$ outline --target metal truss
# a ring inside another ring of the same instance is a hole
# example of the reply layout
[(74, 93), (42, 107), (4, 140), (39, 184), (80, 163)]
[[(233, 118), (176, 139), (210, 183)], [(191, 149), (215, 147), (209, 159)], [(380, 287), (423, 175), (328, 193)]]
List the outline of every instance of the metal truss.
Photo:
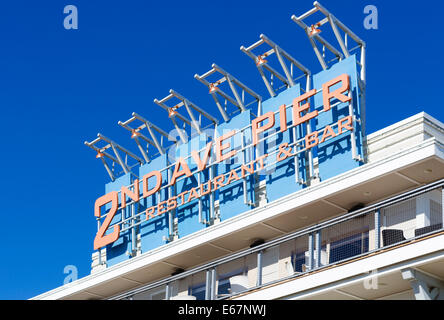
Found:
[[(311, 71), (294, 58), (269, 38), (263, 34), (260, 35), (260, 40), (247, 48), (242, 45), (240, 49), (251, 58), (254, 60), (260, 74), (271, 97), (275, 96), (277, 90), (286, 89), (292, 87), (302, 79), (305, 78), (305, 87), (300, 88), (307, 93), (311, 88)], [(309, 173), (310, 179), (314, 179), (315, 177), (313, 166), (313, 157), (312, 150), (308, 150), (308, 155)], [(273, 54), (276, 56), (278, 63), (284, 74), (283, 75), (270, 65), (268, 60)], [(296, 179), (299, 184), (308, 184), (303, 179), (299, 179), (299, 155), (296, 155), (294, 159), (296, 171)], [(262, 45), (267, 45), (270, 49), (259, 55), (256, 55), (252, 52)], [(273, 83), (274, 76), (284, 84), (280, 87), (274, 88)], [(302, 72), (298, 75), (294, 75), (294, 66)], [(296, 128), (292, 127), (292, 133), (294, 138), (296, 141)], [(311, 127), (310, 123), (307, 123), (307, 132), (311, 134)], [(271, 75), (269, 80), (265, 74), (266, 69)]]
[[(129, 131), (131, 132), (131, 137), (136, 143), (140, 151), (146, 162), (150, 162), (149, 153), (149, 145), (157, 149), (158, 153), (162, 154), (166, 154), (166, 149), (164, 145), (164, 137), (170, 141), (177, 142), (177, 140), (159, 127), (155, 125), (143, 117), (134, 112), (133, 112), (131, 118), (124, 122), (119, 121), (118, 124)], [(133, 123), (142, 123), (138, 126), (133, 128), (133, 127), (129, 125)], [(148, 130), (149, 137), (143, 134), (144, 129)], [(141, 140), (146, 143), (146, 148), (144, 148)], [(159, 140), (158, 135), (161, 135)]]
[[(314, 2), (314, 8), (298, 17), (294, 15), (290, 18), (305, 31), (312, 45), (316, 55), (324, 71), (328, 68), (328, 64), (334, 61), (327, 62), (325, 59), (325, 48), (335, 55), (337, 59), (341, 60), (350, 56), (350, 53), (360, 48), (361, 52), (360, 72), (361, 80), (365, 83), (365, 51), (366, 45), (364, 41), (362, 40), (339, 20), (318, 2)], [(320, 27), (326, 24), (329, 24), (334, 34), (335, 39), (339, 45), (339, 49), (336, 48), (324, 38), (320, 35), (323, 31)], [(309, 26), (303, 21), (318, 12), (322, 13), (324, 18)], [(349, 49), (348, 41), (349, 37), (356, 42), (357, 46), (351, 49)], [(324, 54), (321, 54), (317, 45), (318, 41), (323, 47)], [(341, 35), (341, 29), (344, 35)]]
[[(310, 90), (310, 78), (311, 74), (310, 70), (303, 65), (284, 50), (270, 39), (263, 34), (260, 35), (260, 40), (248, 47), (241, 46), (241, 50), (251, 58), (253, 59), (271, 97), (275, 96), (277, 90), (284, 89), (294, 86), (299, 79), (306, 77), (306, 91)], [(278, 62), (284, 74), (284, 75), (271, 66), (268, 60), (274, 53), (277, 58)], [(264, 44), (268, 45), (271, 48), (263, 53), (257, 55), (252, 52)], [(281, 81), (283, 85), (277, 88), (273, 85), (274, 77)], [(294, 72), (294, 66), (302, 72), (302, 74), (295, 77)], [(268, 79), (265, 73), (266, 69), (270, 74), (270, 79)], [(288, 67), (288, 63), (291, 65)]]
[[(122, 168), (124, 173), (126, 174), (131, 172), (131, 168), (137, 165), (141, 165), (145, 163), (145, 161), (134, 154), (130, 151), (121, 146), (115, 142), (99, 133), (98, 132), (97, 138), (91, 142), (85, 141), (84, 143), (89, 147), (97, 152), (96, 158), (99, 158), (102, 162), (110, 177), (113, 182), (116, 178), (115, 171), (115, 165), (118, 164)], [(133, 159), (137, 162), (131, 165), (128, 163), (129, 159)], [(112, 161), (112, 166), (110, 167), (105, 158)], [(111, 149), (114, 155), (114, 156), (105, 151)], [(120, 153), (121, 152), (125, 153), (125, 157), (123, 160)], [(101, 143), (106, 143), (102, 147), (96, 146)]]
[[(360, 61), (357, 62), (359, 78), (358, 82), (361, 94), (360, 97), (362, 112), (361, 112), (363, 137), (366, 137), (365, 128), (365, 95), (366, 73), (366, 43), (361, 39), (323, 6), (319, 2), (315, 1), (312, 9), (298, 17), (294, 15), (290, 18), (301, 27), (306, 33), (318, 60), (324, 70), (328, 69), (330, 65), (337, 60), (341, 60), (348, 57), (356, 52)], [(325, 32), (323, 25), (329, 25), (333, 33), (333, 39), (337, 41), (338, 48), (333, 45), (320, 35)], [(314, 14), (319, 12), (322, 16), (321, 19), (314, 23), (306, 23), (308, 18), (314, 19)], [(326, 49), (335, 56), (330, 60), (326, 60)], [(349, 38), (355, 42), (355, 46), (349, 49)], [(318, 47), (319, 43), (322, 47), (322, 54)]]
[[(257, 103), (257, 112), (259, 116), (261, 113), (261, 109), (262, 97), (246, 86), (232, 75), (215, 64), (212, 64), (212, 69), (202, 75), (195, 74), (194, 78), (198, 80), (202, 83), (207, 86), (225, 122), (230, 119), (226, 106), (228, 101), (242, 112), (253, 103)], [(220, 86), (224, 81), (228, 84), (232, 95), (227, 94)], [(208, 78), (217, 74), (223, 77), (215, 81), (210, 82)], [(247, 93), (255, 99), (250, 102), (245, 103), (245, 93)], [(222, 106), (217, 96), (220, 95), (225, 101), (225, 106)], [(242, 90), (240, 95), (238, 89)]]
[[(202, 115), (209, 120), (215, 125), (219, 122), (217, 119), (209, 114), (192, 102), (181, 95), (172, 89), (169, 91), (169, 95), (160, 100), (154, 98), (154, 102), (168, 112), (168, 115), (177, 131), (182, 142), (185, 143), (187, 142), (187, 138), (185, 137), (184, 133), (177, 123), (176, 118), (180, 119), (185, 125), (189, 125), (191, 128), (196, 130), (200, 135), (202, 132)], [(185, 108), (189, 118), (186, 117), (179, 113), (178, 109), (183, 106)], [(171, 100), (176, 100), (177, 103), (172, 106), (168, 106), (166, 103)], [(193, 110), (199, 112), (199, 119), (197, 120), (193, 113)]]

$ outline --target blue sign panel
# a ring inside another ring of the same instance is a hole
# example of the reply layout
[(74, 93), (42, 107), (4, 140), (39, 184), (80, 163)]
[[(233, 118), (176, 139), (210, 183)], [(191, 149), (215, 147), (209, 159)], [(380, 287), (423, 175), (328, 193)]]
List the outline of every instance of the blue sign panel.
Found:
[[(272, 165), (265, 170), (260, 177), (265, 177), (266, 183), (266, 193), (267, 201), (271, 202), (284, 196), (302, 189), (303, 185), (301, 182), (306, 180), (305, 166), (306, 164), (304, 152), (294, 157), (276, 163), (276, 153), (271, 156), (267, 157), (265, 164), (271, 163)], [(279, 132), (273, 136), (264, 140), (263, 145), (259, 144), (259, 149), (264, 148), (263, 154), (274, 152), (282, 143), (292, 144), (297, 140), (305, 136), (306, 132), (305, 126), (303, 125), (281, 132), (280, 113), (275, 113), (275, 125), (274, 129), (265, 134)], [(300, 87), (298, 84), (282, 92), (278, 95), (264, 102), (262, 106), (264, 114), (271, 111), (276, 112), (281, 105), (287, 105), (286, 118), (288, 127), (292, 124), (293, 118), (291, 106), (294, 98), (300, 96)]]
[[(176, 211), (176, 216), (178, 220), (178, 236), (183, 237), (205, 227), (204, 221), (209, 221), (210, 204), (209, 203), (209, 196), (205, 196), (200, 198), (195, 198), (189, 193), (184, 196), (185, 205), (179, 207)], [(175, 189), (176, 195), (180, 195), (198, 187), (201, 183), (209, 180), (208, 169), (196, 173), (198, 167), (190, 155), (192, 150), (198, 151), (206, 146), (207, 138), (206, 134), (201, 134), (190, 139), (189, 142), (178, 145), (176, 149), (176, 160), (180, 157), (184, 159), (191, 172), (195, 172), (191, 177), (184, 176), (178, 179), (175, 185)], [(201, 216), (199, 216), (199, 205), (201, 210)], [(193, 195), (200, 192), (197, 190)], [(179, 197), (179, 202), (183, 201)]]
[[(132, 248), (132, 235), (130, 229), (125, 231), (121, 231), (120, 236), (115, 242), (106, 246), (106, 250), (107, 264), (109, 266), (116, 264), (122, 261), (126, 260), (130, 257), (126, 252), (131, 252)], [(130, 172), (105, 185), (105, 193), (108, 193), (112, 191), (120, 191), (121, 187), (130, 185), (132, 182), (132, 178)], [(126, 219), (130, 218), (131, 214), (130, 207), (126, 207), (125, 209), (121, 209), (117, 211), (107, 231), (107, 234), (111, 233), (114, 230), (112, 226), (122, 221), (122, 218)], [(104, 207), (108, 213), (112, 204), (108, 204)], [(119, 228), (123, 229), (122, 223)]]
[(215, 176), (226, 174), (223, 183), (228, 185), (218, 188), (215, 194), (219, 201), (220, 215), (221, 220), (225, 220), (241, 213), (250, 210), (254, 200), (254, 175), (247, 176), (243, 179), (237, 170), (236, 176), (230, 174), (231, 170), (238, 169), (243, 164), (247, 164), (253, 160), (251, 150), (242, 150), (243, 146), (251, 144), (251, 128), (242, 129), (249, 126), (251, 122), (251, 116), (250, 111), (245, 111), (233, 117), (227, 122), (223, 123), (216, 128), (217, 136), (221, 136), (229, 133), (234, 130), (237, 132), (230, 138), (222, 140), (224, 145), (229, 143), (230, 147), (224, 153), (234, 150), (236, 153), (233, 157), (217, 165)]
[[(170, 214), (162, 214), (146, 220), (146, 216), (142, 214), (141, 219), (145, 220), (140, 225), (140, 240), (142, 253), (150, 250), (165, 244), (169, 234), (169, 228)], [(148, 173), (156, 170), (161, 172), (162, 178), (162, 185), (168, 185), (168, 174), (166, 170), (161, 171), (163, 169), (167, 167), (167, 155), (162, 155), (143, 165), (139, 169), (139, 177), (142, 177)], [(168, 199), (168, 188), (164, 188), (150, 196), (141, 200), (138, 211), (143, 212), (148, 208), (159, 204), (160, 202)], [(139, 189), (142, 191), (142, 182), (141, 180)]]
[[(186, 143), (179, 143), (171, 148), (168, 155), (161, 155), (139, 168), (139, 187), (141, 200), (118, 211), (109, 229), (115, 224), (136, 214), (137, 219), (124, 225), (118, 240), (107, 246), (107, 260), (109, 265), (128, 259), (127, 252), (135, 252), (133, 233), (140, 237), (141, 252), (146, 252), (173, 240), (175, 236), (181, 238), (199, 231), (211, 224), (216, 216), (215, 200), (219, 203), (219, 218), (223, 221), (248, 211), (257, 205), (255, 189), (259, 181), (265, 181), (267, 202), (271, 202), (309, 186), (314, 182), (313, 175), (317, 173), (322, 181), (350, 170), (362, 164), (363, 150), (360, 97), (355, 55), (350, 57), (313, 76), (313, 90), (304, 92), (298, 83), (262, 103), (262, 113), (259, 119), (249, 109), (234, 116), (228, 121), (217, 125), (214, 130), (194, 136)], [(160, 189), (147, 197), (143, 196), (143, 177), (154, 171), (161, 171)], [(128, 186), (133, 183), (132, 175), (128, 174), (106, 185), (106, 192), (119, 191), (122, 186)], [(190, 152), (200, 150), (199, 159), (194, 158)], [(301, 93), (306, 94), (306, 101), (300, 101)], [(259, 132), (257, 145), (256, 136), (252, 132)], [(307, 121), (306, 115), (314, 115)], [(200, 172), (198, 166), (206, 166)], [(104, 208), (110, 210), (110, 203)], [(210, 149), (206, 147), (211, 142)], [(285, 114), (286, 122), (282, 119)]]
[[(319, 174), (322, 181), (352, 169), (361, 165), (363, 163), (353, 158), (352, 141), (353, 136), (351, 131), (350, 130), (321, 144), (314, 150), (319, 162)], [(353, 114), (359, 118), (361, 112), (360, 105), (358, 80), (356, 66), (356, 57), (353, 55), (337, 63), (327, 70), (321, 72), (313, 76), (314, 89), (321, 89), (323, 84), (342, 74), (348, 74), (350, 81), (351, 99), (352, 110)], [(332, 109), (328, 112), (320, 113), (316, 118), (312, 120), (312, 127), (316, 130), (322, 130), (325, 126), (334, 124), (340, 119), (350, 115), (349, 102), (337, 103), (340, 101), (331, 99)], [(354, 132), (354, 136), (356, 147), (356, 156), (363, 158), (362, 130), (360, 122), (353, 121)], [(314, 98), (315, 109), (319, 110), (323, 110), (323, 96), (319, 94)], [(329, 89), (332, 91), (340, 84)]]

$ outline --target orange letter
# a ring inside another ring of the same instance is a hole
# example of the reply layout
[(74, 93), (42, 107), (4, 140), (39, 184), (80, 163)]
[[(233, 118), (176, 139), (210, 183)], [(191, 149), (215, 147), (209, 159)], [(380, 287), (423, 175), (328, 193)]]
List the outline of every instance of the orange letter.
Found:
[(149, 220), (151, 218), (155, 218), (154, 211), (155, 213), (156, 207), (154, 206), (150, 207), (146, 210), (146, 220)]
[(256, 169), (260, 171), (261, 170), (264, 168), (264, 159), (268, 157), (268, 154), (265, 154), (261, 156), (256, 159), (256, 163), (257, 162), (259, 163), (259, 167)]
[(305, 137), (305, 145), (307, 150), (315, 146), (319, 143), (318, 135), (318, 131), (316, 131), (310, 134)]
[(253, 174), (254, 172), (254, 162), (252, 162), (247, 165), (241, 165), (241, 174), (243, 179), (246, 176), (246, 172), (249, 172), (249, 174)]
[(190, 152), (194, 160), (198, 167), (198, 171), (201, 171), (205, 169), (207, 164), (211, 148), (212, 142), (212, 141), (207, 144), (203, 161), (201, 159), (199, 155), (199, 152), (194, 150)]
[(174, 210), (177, 206), (177, 204), (176, 197), (172, 197), (167, 200), (167, 210)]
[(113, 232), (107, 235), (104, 235), (108, 228), (117, 210), (118, 206), (118, 194), (115, 190), (95, 200), (94, 215), (99, 218), (101, 217), (100, 208), (104, 205), (110, 202), (113, 204), (105, 219), (98, 231), (94, 240), (94, 250), (96, 250), (107, 245), (116, 241), (119, 237), (120, 229), (120, 225), (115, 225)]
[(222, 141), (227, 139), (231, 137), (236, 134), (235, 130), (232, 131), (216, 139), (216, 144), (215, 148), (217, 160), (219, 162), (223, 161), (229, 158), (234, 156), (237, 152), (234, 150), (232, 150), (223, 155), (222, 156), (222, 151), (228, 148), (230, 148), (230, 143), (222, 144)]
[(167, 212), (167, 208), (165, 208), (165, 204), (167, 204), (167, 201), (161, 201), (163, 202), (159, 202), (159, 204), (157, 206), (157, 211), (158, 211), (157, 215), (160, 215), (166, 212)]
[[(185, 175), (189, 178), (192, 174), (189, 168), (184, 159), (180, 157), (176, 163), (175, 167), (170, 183), (170, 185), (174, 185), (178, 177)], [(184, 168), (181, 171), (180, 169), (179, 171), (180, 167)]]
[[(342, 74), (336, 78), (325, 83), (324, 83), (322, 87), (323, 91), (323, 97), (324, 111), (329, 111), (331, 107), (330, 102), (330, 98), (336, 98), (342, 102), (347, 102), (351, 100), (351, 97), (346, 96), (341, 94), (348, 90), (350, 85), (349, 80), (349, 76), (346, 74)], [(337, 89), (332, 92), (329, 92), (331, 86), (332, 86), (340, 82), (342, 82), (341, 87)]]
[[(270, 111), (270, 112), (256, 118), (252, 121), (252, 127), (253, 145), (257, 145), (259, 138), (259, 134), (273, 127), (275, 123), (275, 120), (274, 113)], [(260, 127), (257, 126), (265, 120), (268, 119), (268, 123)]]
[(139, 181), (137, 178), (134, 182), (134, 192), (129, 190), (127, 187), (123, 186), (121, 188), (121, 203), (122, 203), (121, 207), (124, 208), (126, 207), (126, 196), (129, 196), (133, 201), (138, 202), (140, 197), (139, 192)]
[(287, 130), (287, 120), (286, 109), (286, 105), (284, 104), (279, 107), (280, 121), (280, 132), (283, 132)]
[(326, 139), (328, 137), (335, 137), (336, 135), (336, 134), (333, 129), (332, 129), (330, 125), (327, 125), (324, 129), (324, 130), (322, 134), (322, 140), (321, 138), (320, 143), (323, 143)]
[[(313, 118), (317, 116), (318, 115), (318, 111), (316, 110), (310, 113), (308, 113), (309, 109), (310, 109), (310, 103), (308, 102), (302, 105), (300, 104), (304, 101), (315, 95), (316, 91), (317, 90), (313, 89), (298, 97), (293, 100), (293, 125), (296, 126)], [(303, 116), (301, 116), (301, 112), (305, 112), (303, 111), (307, 111), (307, 113)]]
[(187, 202), (189, 202), (193, 199), (197, 199), (201, 196), (197, 193), (196, 189), (198, 189), (197, 186), (196, 188), (192, 188), (189, 192), (189, 196)]
[[(203, 196), (210, 193), (212, 191), (211, 188), (211, 181), (209, 181), (200, 185), (200, 195)], [(205, 183), (207, 185), (207, 189), (208, 190), (204, 191), (204, 187)]]
[[(181, 202), (180, 205), (183, 205), (185, 202), (185, 194), (186, 194), (190, 191), (186, 191), (184, 192), (183, 192), (178, 195), (177, 194), (177, 198), (180, 198)], [(179, 207), (179, 204), (178, 205)]]
[(239, 180), (239, 177), (236, 171), (235, 170), (231, 170), (229, 174), (228, 180), (227, 180), (226, 184), (230, 184), (231, 182)]
[(352, 131), (353, 130), (352, 117), (350, 116), (348, 116), (338, 121), (338, 134), (342, 134), (344, 129)]
[[(143, 196), (144, 198), (149, 196), (157, 192), (159, 189), (161, 185), (162, 181), (162, 177), (160, 171), (153, 171), (143, 176), (142, 181), (143, 179)], [(148, 189), (148, 178), (155, 176), (156, 178), (156, 185), (153, 189), (149, 190)]]
[(217, 186), (222, 187), (226, 184), (223, 183), (225, 179), (225, 177), (223, 173), (222, 175), (220, 175), (214, 178), (213, 182), (214, 184), (214, 190), (217, 190), (218, 188), (219, 187)]

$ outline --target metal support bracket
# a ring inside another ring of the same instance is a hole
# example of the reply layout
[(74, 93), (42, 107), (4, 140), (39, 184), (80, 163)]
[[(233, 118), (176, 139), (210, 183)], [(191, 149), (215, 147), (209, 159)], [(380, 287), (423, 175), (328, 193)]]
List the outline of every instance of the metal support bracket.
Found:
[[(131, 168), (137, 165), (145, 164), (145, 161), (131, 152), (110, 139), (99, 133), (97, 138), (91, 142), (85, 141), (84, 144), (97, 152), (96, 158), (101, 159), (112, 181), (116, 179), (115, 164), (117, 164), (123, 169), (124, 175), (131, 172)], [(129, 157), (137, 162), (131, 166), (128, 162)], [(112, 161), (112, 167), (109, 166), (105, 159), (106, 158)], [(99, 147), (96, 145), (102, 142), (106, 143), (103, 147)], [(114, 156), (105, 151), (110, 149), (113, 152)], [(125, 159), (122, 159), (120, 152), (123, 152), (125, 155)]]
[[(284, 89), (294, 86), (295, 82), (301, 78), (310, 76), (311, 74), (310, 70), (303, 65), (269, 38), (263, 34), (260, 35), (260, 40), (248, 47), (241, 46), (240, 50), (253, 59), (260, 74), (271, 97), (275, 96), (277, 90)], [(278, 64), (284, 73), (282, 74), (273, 67), (270, 64), (268, 60), (274, 53)], [(265, 44), (272, 48), (260, 54), (254, 54), (253, 51), (258, 48), (263, 44)], [(283, 83), (283, 86), (276, 88), (273, 84), (273, 80), (275, 77)], [(302, 71), (302, 75), (294, 76), (294, 67)], [(265, 70), (270, 73), (270, 78), (269, 80), (265, 74)]]
[[(176, 118), (182, 120), (184, 124), (189, 126), (197, 131), (198, 135), (202, 133), (202, 116), (206, 118), (215, 125), (219, 122), (217, 119), (209, 114), (192, 102), (177, 92), (172, 89), (169, 91), (169, 95), (160, 100), (154, 98), (154, 102), (168, 112), (168, 115), (176, 129), (182, 142), (188, 142), (181, 128), (179, 128)], [(189, 118), (182, 115), (178, 110), (181, 106), (185, 108)], [(177, 103), (172, 106), (168, 106), (166, 103), (169, 101), (175, 99)], [(195, 118), (193, 111), (199, 112), (199, 119)]]
[[(261, 108), (262, 97), (244, 84), (232, 75), (220, 67), (215, 64), (212, 64), (212, 69), (201, 75), (195, 74), (194, 78), (206, 85), (216, 104), (225, 122), (229, 120), (230, 116), (227, 112), (226, 108), (223, 107), (218, 98), (218, 95), (239, 109), (240, 112), (246, 111), (247, 107), (254, 103), (257, 103), (257, 113), (260, 114)], [(230, 95), (221, 88), (222, 83), (227, 83), (232, 95)], [(245, 102), (245, 93), (247, 93), (253, 97), (253, 101)], [(214, 81), (209, 81), (209, 78), (214, 75), (222, 75), (222, 77)]]
[(407, 268), (402, 270), (401, 269), (402, 278), (409, 281), (414, 293), (416, 300), (444, 300), (444, 281), (431, 276), (412, 268)]

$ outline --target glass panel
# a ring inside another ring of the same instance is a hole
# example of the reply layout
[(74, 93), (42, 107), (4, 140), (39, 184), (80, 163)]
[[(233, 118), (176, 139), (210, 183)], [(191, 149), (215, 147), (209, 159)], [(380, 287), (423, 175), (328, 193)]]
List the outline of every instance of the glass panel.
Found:
[(366, 214), (321, 230), (321, 239), (322, 244), (321, 249), (321, 266), (327, 264), (333, 263), (354, 257), (369, 251), (370, 232), (374, 233), (374, 213)]

